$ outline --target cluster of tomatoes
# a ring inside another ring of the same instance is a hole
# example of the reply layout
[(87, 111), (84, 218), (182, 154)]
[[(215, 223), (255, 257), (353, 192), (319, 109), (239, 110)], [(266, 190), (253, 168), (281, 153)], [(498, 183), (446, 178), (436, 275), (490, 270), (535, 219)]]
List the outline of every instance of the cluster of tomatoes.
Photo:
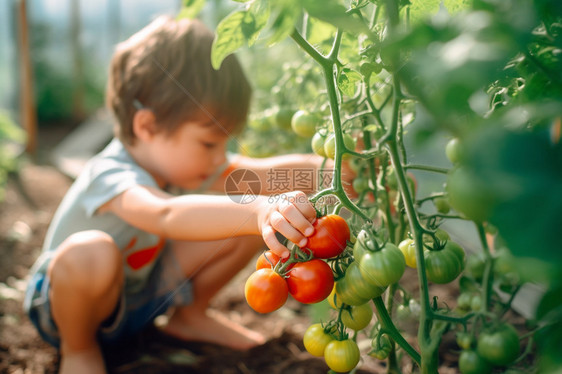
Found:
[(519, 337), (514, 327), (508, 323), (499, 323), (481, 332), (476, 340), (469, 332), (462, 332), (457, 334), (457, 343), (462, 349), (459, 359), (459, 369), (462, 374), (484, 374), (491, 373), (495, 367), (504, 367), (510, 365), (518, 358), (520, 351)]
[(317, 303), (327, 298), (333, 288), (334, 282), (334, 277), (332, 269), (325, 259), (336, 257), (344, 251), (350, 238), (350, 230), (345, 220), (338, 215), (330, 214), (318, 218), (314, 223), (315, 232), (308, 240), (306, 247), (292, 252), (292, 256), (286, 259), (281, 259), (269, 250), (258, 257), (256, 265), (256, 270), (247, 280), (245, 286), (245, 297), (251, 308), (260, 313), (267, 313), (277, 310), (286, 303), (289, 294), (296, 300), (305, 304)]

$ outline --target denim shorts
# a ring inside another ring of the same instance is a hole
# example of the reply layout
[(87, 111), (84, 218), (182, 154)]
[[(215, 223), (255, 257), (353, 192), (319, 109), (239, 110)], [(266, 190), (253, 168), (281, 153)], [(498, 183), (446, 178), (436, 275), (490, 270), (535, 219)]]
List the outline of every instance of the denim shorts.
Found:
[[(102, 344), (114, 344), (123, 339), (129, 338), (138, 333), (158, 316), (165, 313), (170, 306), (189, 305), (193, 300), (193, 295), (191, 283), (181, 271), (170, 247), (166, 246), (153, 268), (145, 286), (142, 290), (134, 293), (127, 293), (123, 290), (120, 301), (112, 314), (99, 328), (98, 337)], [(60, 344), (59, 334), (51, 313), (49, 294), (50, 286), (50, 281), (45, 271), (36, 271), (28, 283), (24, 304), (25, 311), (43, 339), (50, 344), (58, 348)], [(46, 269), (51, 257), (47, 254), (46, 258), (41, 264), (41, 268)]]

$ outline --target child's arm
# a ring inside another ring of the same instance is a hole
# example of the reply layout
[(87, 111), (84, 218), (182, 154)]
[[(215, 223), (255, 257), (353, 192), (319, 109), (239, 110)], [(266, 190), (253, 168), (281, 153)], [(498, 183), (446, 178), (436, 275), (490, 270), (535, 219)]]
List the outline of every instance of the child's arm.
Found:
[(190, 195), (174, 196), (157, 189), (143, 186), (136, 186), (125, 191), (102, 206), (97, 212), (101, 213), (112, 212), (130, 224), (143, 230), (168, 238), (178, 240), (214, 240), (243, 235), (262, 235), (266, 244), (273, 252), (284, 257), (288, 256), (288, 249), (279, 242), (275, 235), (277, 231), (296, 244), (305, 245), (307, 236), (311, 236), (314, 230), (311, 223), (315, 220), (316, 212), (304, 193), (298, 192), (287, 193), (285, 198), (274, 199), (264, 196), (258, 196), (250, 203), (237, 203), (227, 196)]

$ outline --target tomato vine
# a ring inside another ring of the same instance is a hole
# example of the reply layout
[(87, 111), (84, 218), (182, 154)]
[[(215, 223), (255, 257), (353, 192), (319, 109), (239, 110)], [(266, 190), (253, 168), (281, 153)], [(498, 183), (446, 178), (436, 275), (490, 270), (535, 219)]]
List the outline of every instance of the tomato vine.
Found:
[[(313, 113), (321, 121), (295, 133), (301, 138), (313, 138), (312, 152), (334, 158), (331, 185), (315, 193), (309, 200), (320, 206), (324, 197), (336, 197), (331, 214), (350, 213), (351, 243), (337, 256), (326, 259), (335, 274), (335, 297), (359, 304), (364, 299), (360, 293), (369, 294), (377, 319), (367, 336), (373, 340), (373, 356), (389, 360), (389, 372), (400, 370), (397, 349), (403, 350), (420, 368), (421, 373), (438, 372), (438, 351), (442, 336), (453, 329), (465, 335), (459, 356), (461, 372), (477, 368), (487, 371), (502, 365), (515, 365), (534, 348), (540, 354), (536, 365), (548, 369), (562, 364), (551, 347), (562, 338), (550, 316), (562, 315), (562, 297), (559, 266), (562, 254), (547, 250), (558, 240), (556, 223), (562, 220), (562, 201), (558, 193), (561, 187), (562, 149), (560, 138), (562, 103), (560, 48), (562, 44), (562, 7), (555, 1), (506, 0), (509, 6), (490, 0), (429, 2), (384, 0), (318, 1), (287, 1), (248, 0), (218, 24), (212, 59), (217, 68), (224, 57), (245, 45), (251, 46), (261, 38), (272, 46), (290, 38), (308, 60), (288, 69), (276, 87), (278, 106), (293, 104), (292, 112)], [(417, 350), (410, 345), (392, 319), (399, 306), (406, 307), (409, 299), (398, 282), (370, 285), (384, 288), (384, 298), (367, 284), (382, 278), (365, 274), (372, 266), (359, 260), (380, 255), (387, 243), (395, 246), (408, 237), (415, 253), (419, 304)], [(543, 302), (537, 309), (538, 326), (527, 336), (505, 326), (505, 317), (523, 284), (539, 273), (550, 287)], [(450, 162), (445, 166), (411, 162), (405, 134), (425, 140), (445, 135), (451, 140), (444, 151)], [(478, 252), (465, 259), (464, 249), (442, 234), (445, 224), (452, 221), (474, 221)], [(452, 308), (431, 296), (431, 284), (458, 281), (460, 297)], [(413, 172), (444, 177), (446, 187), (417, 198), (417, 181)], [(507, 360), (479, 352), (474, 342), (480, 337), (488, 346), (504, 348), (497, 337), (500, 329), (511, 337)], [(349, 340), (340, 316), (351, 306), (330, 300), (340, 306), (335, 324), (318, 331), (330, 334), (340, 342)], [(355, 196), (348, 193), (342, 172), (346, 164), (356, 169)], [(286, 275), (295, 262), (311, 261), (293, 250), (290, 260), (273, 268)], [(534, 274), (524, 274), (514, 265), (517, 256), (533, 258)], [(524, 338), (529, 340), (519, 359), (514, 353)], [(526, 211), (536, 224), (526, 224), (519, 212)], [(298, 100), (282, 92), (291, 88), (299, 93)], [(355, 149), (345, 140), (353, 134)], [(326, 139), (335, 142), (326, 153)], [(366, 237), (361, 235), (367, 229), (373, 232)], [(403, 295), (400, 305), (393, 298)], [(271, 105), (269, 94), (264, 106)], [(253, 130), (263, 131), (257, 124)]]

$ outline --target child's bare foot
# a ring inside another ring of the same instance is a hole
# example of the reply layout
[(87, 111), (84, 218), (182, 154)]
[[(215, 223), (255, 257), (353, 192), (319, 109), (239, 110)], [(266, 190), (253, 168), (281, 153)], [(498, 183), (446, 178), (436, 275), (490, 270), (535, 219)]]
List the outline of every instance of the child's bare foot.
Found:
[(87, 350), (78, 352), (68, 353), (63, 352), (61, 359), (59, 374), (73, 374), (77, 373), (84, 374), (102, 374), (106, 373), (105, 365), (102, 354), (98, 347)]
[(243, 326), (228, 320), (225, 316), (209, 310), (207, 313), (182, 313), (181, 316), (176, 313), (170, 317), (169, 321), (161, 330), (165, 333), (177, 338), (188, 341), (198, 341), (212, 343), (240, 350), (245, 350), (265, 343), (266, 339), (262, 334), (248, 329)]

